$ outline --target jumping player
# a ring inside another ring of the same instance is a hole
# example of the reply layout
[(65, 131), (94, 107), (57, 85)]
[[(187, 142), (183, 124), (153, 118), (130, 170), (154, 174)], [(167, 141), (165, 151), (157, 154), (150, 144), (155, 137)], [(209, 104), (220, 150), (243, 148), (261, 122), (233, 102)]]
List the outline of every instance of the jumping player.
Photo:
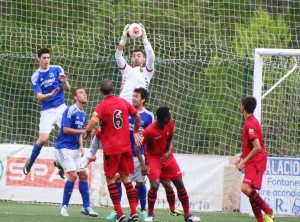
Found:
[[(37, 58), (39, 62), (39, 67), (31, 77), (31, 83), (35, 94), (39, 102), (42, 102), (40, 122), (39, 129), (39, 138), (35, 143), (33, 147), (31, 155), (29, 159), (26, 163), (23, 169), (23, 173), (27, 175), (45, 143), (49, 140), (50, 134), (53, 129), (55, 123), (59, 128), (61, 124), (62, 114), (66, 108), (63, 90), (69, 91), (71, 87), (66, 76), (62, 67), (55, 65), (50, 65), (51, 56), (50, 55), (50, 50), (46, 48), (41, 48), (37, 54)], [(64, 174), (63, 170), (59, 167), (59, 172), (60, 176), (64, 178)]]

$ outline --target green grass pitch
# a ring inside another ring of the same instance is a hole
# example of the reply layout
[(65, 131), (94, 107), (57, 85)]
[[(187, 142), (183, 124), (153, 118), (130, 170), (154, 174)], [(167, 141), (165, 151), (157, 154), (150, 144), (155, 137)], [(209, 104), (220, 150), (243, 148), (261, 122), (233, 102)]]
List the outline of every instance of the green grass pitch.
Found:
[[(75, 222), (86, 222), (90, 221), (105, 222), (103, 221), (109, 222), (104, 217), (109, 214), (112, 208), (102, 207), (94, 207), (94, 210), (99, 214), (99, 218), (91, 218), (81, 214), (80, 211), (81, 207), (77, 205), (71, 205), (69, 208), (69, 217), (62, 217), (60, 214), (59, 205), (55, 204), (42, 204), (24, 203), (19, 203), (7, 201), (0, 201), (0, 222), (66, 222), (70, 221)], [(200, 217), (202, 222), (256, 222), (255, 218), (245, 214), (235, 213), (222, 213), (200, 212), (191, 212)], [(174, 217), (169, 215), (167, 210), (155, 210), (155, 221), (166, 222), (180, 222), (184, 221), (183, 217)], [(299, 222), (300, 218), (292, 217), (278, 217), (275, 222)], [(129, 209), (124, 209), (126, 215), (128, 216), (129, 212)]]

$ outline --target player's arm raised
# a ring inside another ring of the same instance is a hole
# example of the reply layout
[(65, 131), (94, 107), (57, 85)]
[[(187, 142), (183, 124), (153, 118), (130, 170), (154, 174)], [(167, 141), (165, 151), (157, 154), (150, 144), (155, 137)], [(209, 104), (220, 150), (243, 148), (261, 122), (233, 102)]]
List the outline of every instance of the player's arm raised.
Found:
[(153, 71), (154, 67), (154, 63), (155, 59), (154, 51), (149, 41), (148, 40), (146, 31), (143, 25), (140, 22), (140, 24), (142, 28), (142, 41), (144, 45), (146, 56), (146, 67), (149, 72)]
[(64, 73), (60, 73), (59, 75), (59, 79), (62, 85), (64, 90), (66, 91), (70, 91), (71, 87), (71, 86), (68, 81), (67, 77)]
[(128, 37), (127, 35), (128, 33), (129, 24), (126, 24), (123, 31), (121, 39), (117, 48), (118, 51), (123, 51), (125, 45)]
[(127, 24), (124, 28), (120, 42), (115, 53), (115, 57), (118, 68), (122, 69), (125, 68), (126, 64), (127, 64), (125, 58), (123, 56), (123, 52), (124, 46), (126, 43), (128, 36), (127, 38), (127, 33), (129, 26), (129, 24)]

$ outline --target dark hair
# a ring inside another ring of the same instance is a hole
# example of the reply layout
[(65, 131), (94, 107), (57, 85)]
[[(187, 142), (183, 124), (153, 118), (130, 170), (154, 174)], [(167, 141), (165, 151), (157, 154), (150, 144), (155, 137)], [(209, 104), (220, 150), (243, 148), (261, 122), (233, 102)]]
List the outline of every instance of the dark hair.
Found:
[(82, 87), (79, 87), (75, 88), (72, 92), (73, 97), (76, 96), (77, 96), (77, 92), (79, 89), (83, 89), (84, 91), (84, 88)]
[(141, 49), (136, 49), (132, 51), (131, 50), (131, 55), (135, 52), (141, 52), (144, 56), (145, 58), (146, 56), (145, 52)]
[(83, 89), (84, 91), (84, 88), (80, 87), (75, 88), (72, 92), (73, 99), (76, 103), (76, 99), (75, 101), (74, 96), (77, 96), (77, 92), (79, 89)]
[(111, 80), (107, 79), (103, 80), (100, 84), (100, 91), (104, 94), (102, 95), (107, 95), (111, 94), (114, 89), (113, 85)]
[(147, 102), (148, 98), (148, 92), (145, 88), (141, 87), (137, 88), (135, 88), (134, 91), (136, 93), (140, 93), (141, 95), (141, 99), (145, 99), (144, 103), (142, 104), (145, 104)]
[(170, 117), (170, 115), (169, 108), (167, 107), (161, 107), (157, 109), (156, 113), (157, 119), (159, 122), (164, 121), (164, 119)]
[(244, 107), (246, 112), (252, 114), (254, 111), (256, 107), (257, 103), (256, 99), (252, 96), (245, 96), (242, 100), (242, 104)]
[(48, 54), (46, 53), (50, 54), (50, 50), (47, 48), (41, 48), (40, 51), (39, 49), (37, 54), (39, 58), (44, 54)]

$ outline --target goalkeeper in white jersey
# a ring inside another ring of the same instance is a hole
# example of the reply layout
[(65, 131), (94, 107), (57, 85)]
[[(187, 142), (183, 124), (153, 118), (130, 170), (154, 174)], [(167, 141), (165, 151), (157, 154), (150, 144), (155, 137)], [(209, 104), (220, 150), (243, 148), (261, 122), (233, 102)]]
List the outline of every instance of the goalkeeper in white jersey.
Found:
[(151, 45), (148, 40), (146, 32), (144, 26), (140, 24), (142, 28), (142, 42), (144, 46), (144, 51), (140, 49), (135, 49), (137, 50), (132, 51), (131, 58), (131, 65), (128, 64), (123, 56), (123, 50), (127, 40), (127, 32), (129, 25), (127, 24), (124, 29), (121, 39), (116, 51), (115, 56), (118, 68), (122, 75), (122, 80), (120, 97), (123, 98), (132, 104), (133, 90), (140, 87), (144, 88), (148, 90), (150, 82), (153, 76), (154, 70), (154, 65), (155, 57), (153, 49)]

